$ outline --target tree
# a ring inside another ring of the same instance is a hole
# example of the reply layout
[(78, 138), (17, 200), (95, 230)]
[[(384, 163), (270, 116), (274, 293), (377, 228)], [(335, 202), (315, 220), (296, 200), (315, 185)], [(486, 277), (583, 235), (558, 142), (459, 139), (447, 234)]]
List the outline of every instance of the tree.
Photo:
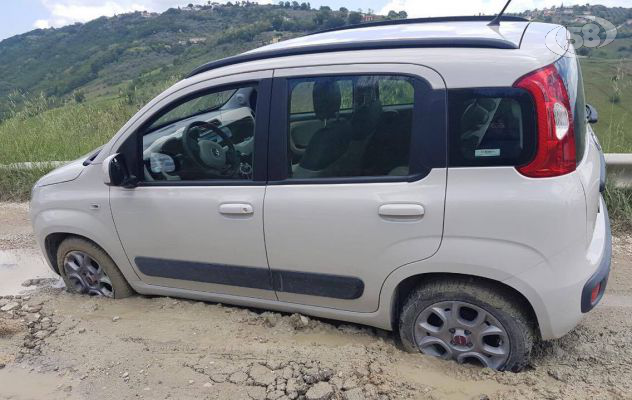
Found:
[(281, 29), (283, 26), (283, 18), (280, 16), (278, 15), (274, 17), (271, 22), (272, 28), (277, 31), (281, 30)]
[(393, 19), (397, 19), (399, 18), (399, 14), (395, 11), (394, 10), (390, 10), (387, 15), (387, 18), (392, 20)]
[(362, 16), (360, 13), (351, 11), (353, 12), (350, 12), (347, 18), (347, 23), (351, 25), (353, 25), (358, 24), (362, 22)]
[(323, 26), (327, 29), (331, 29), (340, 27), (345, 25), (345, 19), (339, 16), (333, 15), (331, 17), (325, 20)]
[(406, 11), (403, 10), (398, 13), (399, 17), (399, 18), (403, 19), (407, 19), (408, 17), (408, 15)]
[(85, 94), (81, 91), (76, 91), (74, 94), (74, 99), (76, 103), (83, 103), (85, 100)]
[(349, 11), (346, 7), (340, 7), (339, 11), (345, 18), (348, 15)]
[(321, 7), (314, 17), (314, 21), (315, 21), (317, 25), (324, 25), (326, 21), (330, 19), (332, 17), (332, 13), (330, 8), (328, 7)]

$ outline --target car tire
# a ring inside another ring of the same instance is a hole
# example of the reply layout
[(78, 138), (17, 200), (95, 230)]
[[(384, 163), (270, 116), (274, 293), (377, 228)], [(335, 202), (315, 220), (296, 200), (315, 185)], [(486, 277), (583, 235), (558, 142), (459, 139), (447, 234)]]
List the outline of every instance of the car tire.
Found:
[(527, 366), (535, 338), (534, 322), (526, 306), (511, 300), (517, 297), (509, 290), (492, 283), (471, 278), (457, 278), (455, 279), (434, 279), (424, 283), (411, 291), (402, 306), (399, 322), (400, 339), (405, 350), (411, 352), (420, 352), (431, 355), (463, 362), (475, 361), (483, 366), (499, 370), (519, 372)]
[(63, 241), (57, 249), (57, 264), (59, 272), (65, 283), (68, 291), (75, 293), (109, 297), (118, 299), (128, 297), (134, 294), (134, 290), (130, 286), (114, 262), (104, 250), (92, 242), (81, 238), (71, 237)]

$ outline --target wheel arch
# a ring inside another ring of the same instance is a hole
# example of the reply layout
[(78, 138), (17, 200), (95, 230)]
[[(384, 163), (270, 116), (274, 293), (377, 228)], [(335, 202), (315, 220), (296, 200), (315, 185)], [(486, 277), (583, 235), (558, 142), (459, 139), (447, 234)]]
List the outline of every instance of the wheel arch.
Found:
[(57, 261), (57, 252), (61, 243), (67, 239), (72, 238), (77, 238), (85, 240), (92, 243), (100, 248), (107, 254), (109, 253), (101, 246), (95, 241), (88, 237), (79, 234), (67, 232), (56, 232), (47, 235), (44, 240), (44, 244), (45, 254), (51, 266), (56, 273), (60, 275), (60, 270)]
[(420, 285), (426, 282), (445, 280), (465, 279), (491, 286), (497, 288), (501, 291), (505, 292), (505, 297), (514, 302), (524, 309), (528, 316), (534, 323), (535, 332), (540, 332), (540, 323), (537, 312), (526, 296), (517, 289), (500, 281), (485, 277), (468, 274), (445, 272), (429, 272), (411, 275), (401, 280), (395, 287), (392, 293), (390, 308), (391, 327), (394, 332), (398, 330), (400, 314), (403, 305), (410, 292)]
[(77, 237), (88, 241), (99, 247), (112, 259), (127, 281), (132, 285), (140, 280), (129, 261), (120, 241), (111, 216), (102, 209), (70, 209), (55, 205), (48, 208), (35, 207), (31, 214), (33, 229), (37, 241), (48, 264), (55, 273), (59, 274), (59, 267), (57, 263), (57, 251), (62, 241), (70, 237)]

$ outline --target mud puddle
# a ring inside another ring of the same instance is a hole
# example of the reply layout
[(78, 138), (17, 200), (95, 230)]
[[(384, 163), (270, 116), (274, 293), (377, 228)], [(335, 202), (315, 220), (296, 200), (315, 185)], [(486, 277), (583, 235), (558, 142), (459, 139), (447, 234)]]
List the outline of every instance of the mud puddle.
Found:
[(0, 250), (0, 296), (15, 295), (24, 291), (26, 289), (21, 284), (28, 279), (56, 279), (59, 277), (51, 271), (38, 249), (10, 249), (8, 250)]
[(37, 372), (17, 367), (5, 368), (0, 370), (0, 399), (23, 400), (67, 400), (80, 399), (77, 395), (72, 392), (72, 379), (52, 372)]

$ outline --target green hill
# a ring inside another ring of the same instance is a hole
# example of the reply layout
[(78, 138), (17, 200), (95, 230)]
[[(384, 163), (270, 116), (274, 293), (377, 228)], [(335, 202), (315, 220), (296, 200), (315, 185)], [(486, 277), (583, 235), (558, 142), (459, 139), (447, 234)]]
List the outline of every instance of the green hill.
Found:
[[(83, 103), (103, 107), (113, 107), (121, 112), (116, 121), (124, 120), (146, 101), (165, 87), (200, 64), (266, 44), (317, 30), (362, 22), (364, 14), (343, 9), (333, 10), (326, 6), (314, 11), (308, 3), (284, 2), (279, 5), (258, 5), (254, 3), (242, 2), (237, 4), (200, 6), (172, 9), (160, 14), (136, 12), (55, 29), (35, 30), (0, 42), (0, 121), (7, 120), (0, 124), (0, 163), (21, 158), (4, 141), (20, 128), (16, 125), (49, 109), (60, 109), (49, 115), (59, 116)], [(595, 126), (607, 151), (632, 151), (632, 80), (632, 14), (632, 8), (610, 8), (584, 5), (572, 7), (525, 11), (522, 15), (537, 20), (574, 25), (582, 24), (575, 15), (591, 14), (607, 18), (619, 26), (619, 38), (609, 46), (586, 50), (582, 61), (588, 101), (598, 107), (602, 121)], [(70, 156), (114, 133), (108, 130), (85, 141), (85, 146), (79, 146)], [(49, 151), (48, 156), (38, 153), (38, 158), (57, 159), (64, 156), (64, 152)], [(387, 18), (401, 18), (406, 14), (390, 13)], [(27, 142), (28, 133), (23, 133), (18, 142)], [(64, 130), (50, 129), (63, 135)]]
[(308, 4), (260, 5), (244, 2), (238, 5), (217, 5), (168, 10), (161, 14), (141, 12), (125, 14), (109, 18), (103, 17), (84, 24), (77, 24), (57, 29), (36, 30), (0, 41), (0, 100), (0, 117), (6, 116), (12, 105), (7, 96), (15, 91), (32, 94), (42, 93), (59, 98), (67, 97), (77, 91), (81, 92), (79, 97), (93, 98), (116, 94), (122, 90), (121, 84), (135, 80), (134, 86), (151, 81), (159, 81), (188, 71), (199, 64), (269, 43), (316, 30), (361, 22), (362, 14), (344, 9), (333, 11), (326, 7), (316, 10), (311, 10)]

